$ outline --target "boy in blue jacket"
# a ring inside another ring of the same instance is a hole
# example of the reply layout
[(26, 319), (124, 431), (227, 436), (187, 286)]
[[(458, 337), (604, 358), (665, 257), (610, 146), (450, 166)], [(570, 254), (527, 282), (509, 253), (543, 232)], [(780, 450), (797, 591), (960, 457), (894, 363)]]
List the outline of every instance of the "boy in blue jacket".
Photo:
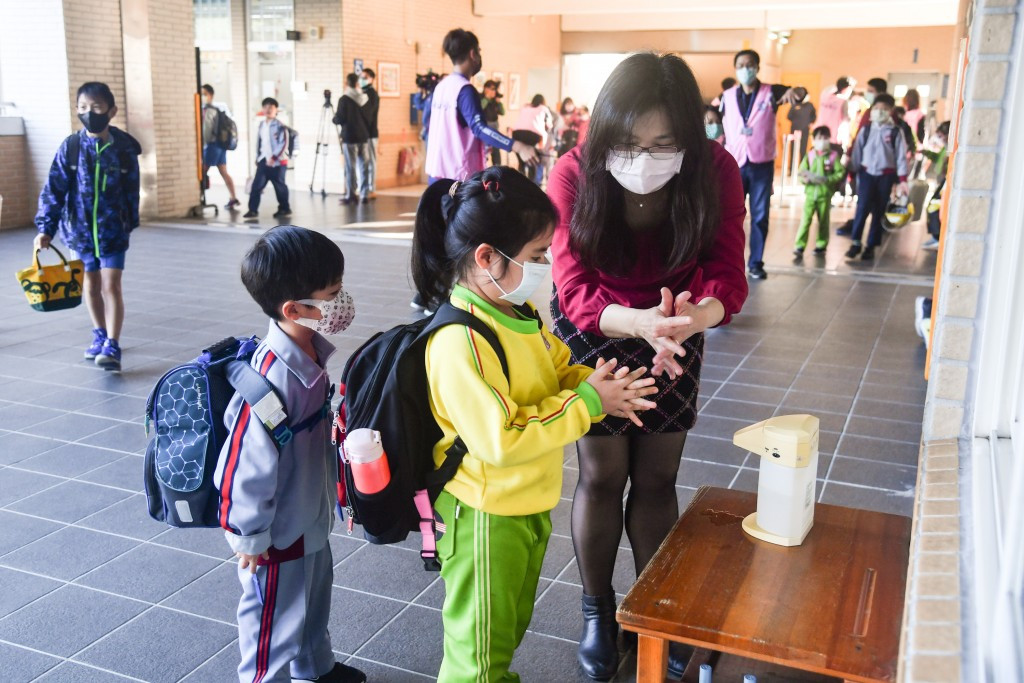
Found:
[(264, 425), (263, 401), (251, 407), (236, 393), (224, 414), (229, 431), (213, 477), (220, 493), (219, 519), (229, 545), (239, 559), (238, 575), (242, 589), (237, 614), (241, 660), (238, 669), (239, 682), (284, 683), (297, 679), (327, 683), (364, 683), (363, 672), (335, 661), (328, 629), (334, 564), (328, 540), (337, 499), (338, 464), (336, 451), (330, 441), (329, 403), (332, 389), (326, 366), (336, 349), (324, 336), (338, 334), (351, 324), (355, 311), (351, 297), (342, 288), (344, 257), (337, 245), (320, 233), (287, 224), (267, 231), (244, 257), (241, 272), (243, 284), (270, 319), (268, 334), (253, 354), (252, 365), (273, 385), (292, 426), (292, 439), (279, 446)]
[(138, 159), (142, 147), (130, 134), (108, 124), (118, 111), (111, 89), (104, 83), (86, 82), (77, 91), (78, 118), (85, 128), (66, 139), (59, 148), (40, 196), (35, 222), (38, 232), (34, 244), (36, 249), (47, 249), (58, 229), (65, 244), (77, 253), (84, 265), (84, 297), (94, 326), (92, 342), (85, 351), (84, 358), (107, 370), (121, 370), (121, 351), (118, 341), (124, 317), (124, 304), (121, 283), (130, 234), (139, 224), (140, 177)]

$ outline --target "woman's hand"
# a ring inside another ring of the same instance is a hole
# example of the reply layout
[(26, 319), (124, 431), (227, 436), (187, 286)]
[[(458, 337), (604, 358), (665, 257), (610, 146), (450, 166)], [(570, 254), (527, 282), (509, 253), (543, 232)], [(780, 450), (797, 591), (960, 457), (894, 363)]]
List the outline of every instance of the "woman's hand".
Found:
[[(693, 335), (703, 332), (711, 326), (708, 307), (691, 302), (691, 292), (684, 291), (673, 300), (671, 313), (675, 319), (687, 319), (691, 321), (688, 325), (680, 329), (678, 333), (672, 339), (685, 353), (677, 354), (666, 345), (656, 352), (652, 366), (652, 375), (667, 374), (673, 380), (684, 372), (675, 355), (684, 356), (686, 351), (680, 344)], [(666, 303), (663, 289), (663, 301), (661, 307), (664, 309)]]

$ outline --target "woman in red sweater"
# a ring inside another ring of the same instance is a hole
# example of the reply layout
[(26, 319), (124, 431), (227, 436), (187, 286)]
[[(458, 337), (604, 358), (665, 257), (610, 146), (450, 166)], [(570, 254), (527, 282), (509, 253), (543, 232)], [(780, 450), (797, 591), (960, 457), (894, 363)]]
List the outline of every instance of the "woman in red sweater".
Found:
[[(630, 367), (649, 366), (658, 380), (657, 408), (641, 414), (643, 427), (613, 416), (594, 426), (578, 444), (579, 477), (572, 508), (572, 536), (583, 585), (584, 626), (578, 656), (586, 675), (601, 681), (611, 677), (618, 667), (617, 629), (612, 575), (623, 524), (631, 542), (637, 575), (643, 570), (679, 515), (675, 483), (686, 435), (695, 423), (704, 330), (726, 323), (740, 309), (748, 293), (744, 267), (744, 198), (738, 166), (725, 148), (705, 138), (703, 103), (695, 78), (684, 61), (675, 56), (643, 53), (626, 58), (613, 72), (598, 95), (586, 142), (558, 160), (547, 190), (561, 217), (552, 245), (554, 290), (551, 305), (556, 334), (570, 347), (574, 362), (594, 365), (599, 358), (613, 358)], [(631, 488), (623, 511), (623, 493), (628, 480)], [(670, 656), (671, 670), (686, 663)]]

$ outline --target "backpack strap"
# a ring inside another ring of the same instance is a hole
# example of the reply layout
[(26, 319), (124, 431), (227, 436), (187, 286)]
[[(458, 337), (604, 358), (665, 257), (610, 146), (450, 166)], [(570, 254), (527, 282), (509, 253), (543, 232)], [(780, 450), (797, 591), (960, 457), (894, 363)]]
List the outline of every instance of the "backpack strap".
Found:
[(272, 384), (246, 361), (237, 359), (226, 362), (225, 375), (231, 385), (241, 396), (274, 439), (280, 449), (293, 438), (293, 433), (288, 424), (288, 417), (283, 404)]

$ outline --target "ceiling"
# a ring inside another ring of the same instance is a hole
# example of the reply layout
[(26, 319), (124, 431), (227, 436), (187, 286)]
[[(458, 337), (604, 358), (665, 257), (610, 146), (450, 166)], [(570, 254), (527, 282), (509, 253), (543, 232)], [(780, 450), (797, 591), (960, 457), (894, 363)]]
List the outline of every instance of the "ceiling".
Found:
[(611, 0), (473, 0), (474, 12), (481, 16), (561, 15), (562, 30), (574, 32), (613, 31), (750, 29), (788, 30), (799, 29), (836, 29), (956, 25), (960, 0), (954, 0), (781, 0)]

